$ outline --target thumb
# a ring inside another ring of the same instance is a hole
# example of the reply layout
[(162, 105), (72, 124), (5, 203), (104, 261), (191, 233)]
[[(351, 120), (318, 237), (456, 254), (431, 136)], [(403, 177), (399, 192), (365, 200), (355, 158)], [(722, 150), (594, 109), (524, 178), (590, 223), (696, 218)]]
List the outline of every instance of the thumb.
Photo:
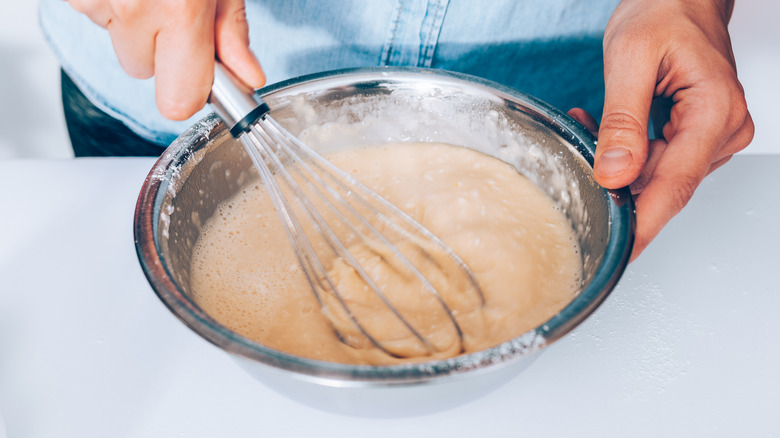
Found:
[(605, 49), (604, 57), (605, 91), (604, 110), (599, 131), (594, 170), (596, 180), (606, 188), (614, 189), (628, 186), (639, 176), (646, 161), (648, 153), (648, 120), (658, 72), (658, 64), (652, 62), (649, 49), (646, 53), (634, 46), (631, 50)]
[(265, 84), (266, 78), (258, 60), (250, 49), (249, 28), (246, 16), (244, 0), (220, 0), (217, 5), (215, 21), (215, 41), (217, 58), (226, 66), (243, 82), (253, 88), (259, 88)]

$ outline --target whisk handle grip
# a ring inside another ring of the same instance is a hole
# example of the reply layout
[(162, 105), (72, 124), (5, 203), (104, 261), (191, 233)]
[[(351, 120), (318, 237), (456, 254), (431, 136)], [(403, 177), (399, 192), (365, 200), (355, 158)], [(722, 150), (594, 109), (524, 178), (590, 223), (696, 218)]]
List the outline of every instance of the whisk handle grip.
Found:
[(236, 138), (249, 128), (251, 124), (268, 113), (270, 109), (263, 99), (255, 94), (254, 90), (245, 85), (221, 64), (217, 62), (215, 66), (214, 80), (208, 101), (212, 108), (230, 128), (230, 133)]

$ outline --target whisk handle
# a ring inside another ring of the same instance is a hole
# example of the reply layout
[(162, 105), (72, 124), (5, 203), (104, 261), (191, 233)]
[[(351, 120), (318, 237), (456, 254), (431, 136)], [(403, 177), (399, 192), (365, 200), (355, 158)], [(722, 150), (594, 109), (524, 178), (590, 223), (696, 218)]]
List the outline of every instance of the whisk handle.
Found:
[(263, 99), (255, 94), (253, 90), (245, 85), (219, 62), (216, 62), (214, 80), (208, 102), (214, 110), (230, 128), (230, 132), (236, 139), (244, 132), (249, 129), (250, 125), (268, 113), (270, 109)]

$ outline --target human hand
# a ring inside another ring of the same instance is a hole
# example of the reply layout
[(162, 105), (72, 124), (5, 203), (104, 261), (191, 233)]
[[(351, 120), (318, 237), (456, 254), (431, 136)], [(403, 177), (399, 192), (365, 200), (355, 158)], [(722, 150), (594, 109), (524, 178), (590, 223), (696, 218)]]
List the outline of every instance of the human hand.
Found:
[(130, 76), (141, 79), (155, 78), (156, 103), (162, 115), (173, 120), (187, 119), (205, 106), (213, 80), (215, 56), (239, 78), (248, 85), (257, 88), (265, 84), (265, 76), (258, 61), (249, 49), (249, 35), (243, 0), (68, 0), (71, 6), (108, 31), (121, 66)]
[[(704, 177), (727, 162), (735, 153), (745, 148), (752, 140), (754, 128), (737, 75), (727, 28), (733, 5), (730, 0), (623, 0), (610, 19), (604, 37), (605, 104), (600, 127), (580, 108), (568, 112), (587, 127), (598, 132), (594, 172), (596, 180), (604, 187), (612, 189), (629, 186), (635, 197), (637, 223), (632, 261), (639, 255), (672, 217), (683, 209)], [(663, 138), (648, 141), (648, 123), (652, 100), (656, 97), (669, 99), (672, 104), (668, 120), (663, 126)]]

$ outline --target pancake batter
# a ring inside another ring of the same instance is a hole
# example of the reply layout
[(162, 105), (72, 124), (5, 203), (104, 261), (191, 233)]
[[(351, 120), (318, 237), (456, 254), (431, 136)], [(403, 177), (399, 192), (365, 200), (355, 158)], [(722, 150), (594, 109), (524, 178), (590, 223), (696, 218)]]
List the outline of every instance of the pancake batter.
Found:
[[(360, 335), (340, 316), (331, 311), (329, 321), (308, 285), (271, 203), (261, 183), (252, 184), (223, 204), (204, 226), (193, 253), (191, 268), (191, 286), (194, 301), (224, 326), (248, 338), (275, 349), (310, 358), (346, 363), (381, 364), (438, 359), (492, 347), (534, 328), (560, 311), (578, 292), (581, 280), (581, 258), (572, 228), (550, 199), (537, 187), (505, 162), (466, 148), (432, 143), (402, 143), (344, 151), (328, 155), (329, 159), (415, 218), (450, 246), (472, 269), (484, 295), (485, 305), (480, 304), (479, 295), (465, 286), (442, 288), (444, 301), (451, 307), (463, 332), (463, 345), (441, 309), (409, 292), (413, 289), (397, 278), (389, 278), (388, 294), (403, 301), (395, 306), (412, 313), (406, 318), (431, 325), (422, 330), (437, 348), (433, 352), (423, 349), (404, 331), (380, 319), (377, 332), (398, 357), (388, 355), (365, 341), (340, 342), (333, 329), (334, 321), (342, 335), (351, 339)], [(367, 301), (351, 277), (351, 270), (336, 263), (329, 266), (331, 276), (342, 291), (362, 305)], [(367, 247), (349, 248), (358, 257), (375, 257), (380, 274), (392, 273), (392, 264), (384, 263)], [(461, 281), (447, 271), (422, 266), (438, 285)], [(386, 312), (374, 312), (384, 319)]]

